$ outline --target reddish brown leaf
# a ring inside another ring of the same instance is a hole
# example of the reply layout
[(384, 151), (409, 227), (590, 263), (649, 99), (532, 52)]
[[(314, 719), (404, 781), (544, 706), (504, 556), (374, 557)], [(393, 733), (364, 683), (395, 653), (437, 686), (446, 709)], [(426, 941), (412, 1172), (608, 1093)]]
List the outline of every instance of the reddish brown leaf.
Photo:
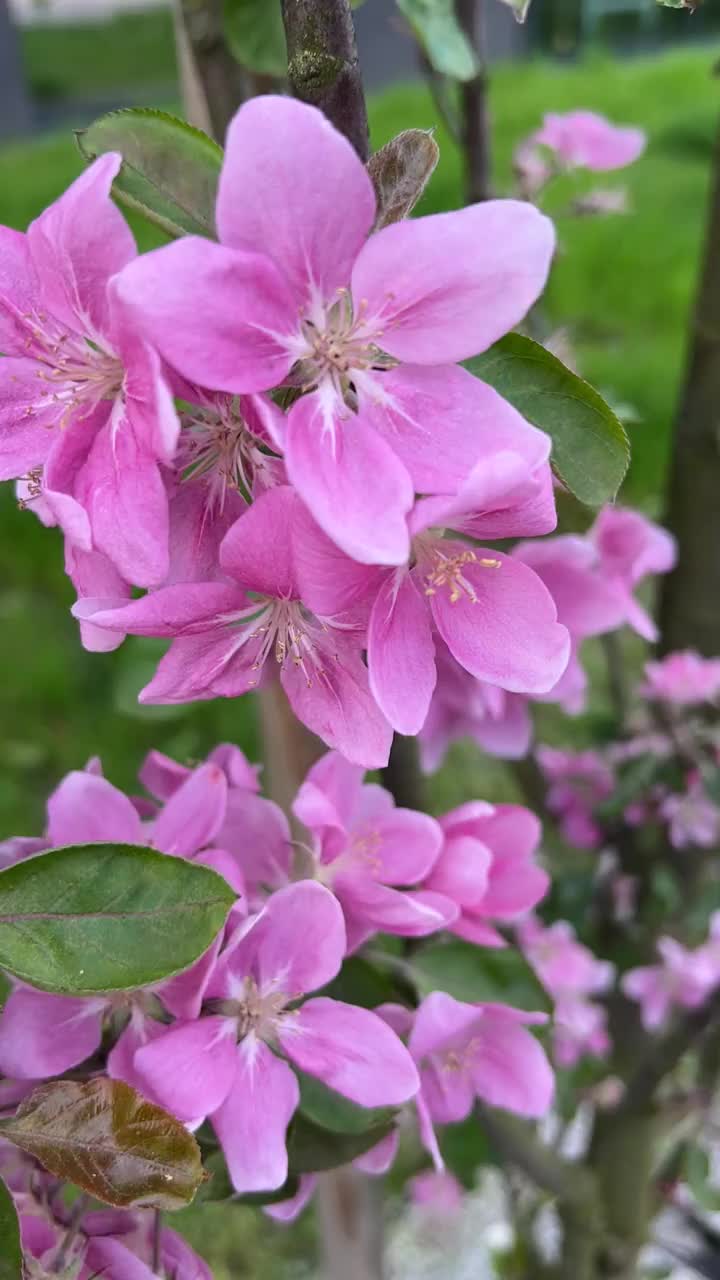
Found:
[(375, 230), (400, 220), (407, 216), (420, 198), (438, 162), (440, 149), (429, 132), (417, 129), (411, 129), (401, 133), (370, 157), (367, 168), (375, 188), (378, 205)]
[(89, 1082), (57, 1081), (40, 1086), (20, 1106), (14, 1118), (0, 1126), (1, 1135), (32, 1156), (57, 1177), (72, 1182), (97, 1199), (116, 1207), (150, 1206), (166, 1210), (180, 1209), (191, 1202), (205, 1175), (197, 1142), (178, 1120), (144, 1098), (124, 1082), (98, 1078)]

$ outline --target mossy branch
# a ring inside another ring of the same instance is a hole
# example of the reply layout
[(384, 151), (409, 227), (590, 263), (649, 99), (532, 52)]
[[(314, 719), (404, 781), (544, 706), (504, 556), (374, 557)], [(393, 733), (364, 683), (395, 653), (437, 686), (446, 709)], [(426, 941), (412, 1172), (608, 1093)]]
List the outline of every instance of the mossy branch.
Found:
[(369, 137), (366, 107), (358, 60), (350, 0), (281, 0), (288, 50), (288, 72), (291, 88), (296, 97), (321, 109), (328, 119), (348, 138), (363, 161), (367, 161), (369, 153)]

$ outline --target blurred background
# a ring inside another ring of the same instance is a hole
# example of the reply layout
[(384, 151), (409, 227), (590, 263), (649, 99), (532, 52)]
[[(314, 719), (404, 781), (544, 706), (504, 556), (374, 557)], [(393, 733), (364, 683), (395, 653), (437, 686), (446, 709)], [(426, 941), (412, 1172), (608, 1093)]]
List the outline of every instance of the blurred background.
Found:
[[(704, 216), (710, 161), (720, 102), (720, 82), (713, 73), (720, 56), (720, 2), (709, 0), (694, 15), (658, 7), (653, 0), (537, 0), (525, 27), (515, 23), (508, 7), (487, 1), (496, 192), (510, 191), (513, 149), (549, 111), (583, 107), (601, 112), (617, 123), (643, 126), (650, 136), (647, 154), (622, 176), (630, 210), (616, 217), (559, 219), (560, 253), (546, 300), (548, 315), (582, 371), (618, 407), (632, 434), (633, 460), (625, 497), (657, 516)], [(0, 491), (0, 621), (3, 662), (0, 696), (3, 768), (0, 780), (0, 834), (34, 834), (42, 828), (45, 795), (63, 774), (98, 753), (111, 780), (130, 789), (140, 760), (151, 744), (181, 759), (200, 759), (217, 740), (232, 739), (257, 759), (257, 733), (252, 700), (174, 708), (139, 708), (135, 698), (156, 664), (156, 642), (133, 640), (111, 655), (85, 655), (68, 611), (73, 592), (63, 573), (61, 539), (18, 508), (10, 485)], [(0, 0), (0, 223), (23, 229), (82, 170), (72, 133), (106, 110), (138, 104), (180, 109), (172, 13), (166, 4), (144, 0)], [(419, 212), (433, 212), (462, 204), (460, 160), (423, 81), (414, 42), (390, 0), (366, 0), (356, 12), (361, 59), (369, 88), (373, 148), (408, 126), (435, 127), (442, 159)], [(254, 1276), (290, 1279), (312, 1274), (312, 1222), (307, 1218), (285, 1232), (251, 1209), (222, 1210), (186, 1217), (186, 1228), (222, 1280)], [(469, 1203), (467, 1222), (445, 1239), (406, 1219), (398, 1222), (390, 1256), (391, 1276), (484, 1278), (476, 1241), (487, 1234), (487, 1197)], [(503, 770), (459, 748), (433, 783), (433, 805), (444, 808), (477, 793), (498, 800), (512, 794)], [(152, 230), (134, 223), (142, 249), (155, 243)], [(546, 738), (552, 736), (552, 708), (547, 708)], [(593, 714), (604, 714), (601, 693)]]

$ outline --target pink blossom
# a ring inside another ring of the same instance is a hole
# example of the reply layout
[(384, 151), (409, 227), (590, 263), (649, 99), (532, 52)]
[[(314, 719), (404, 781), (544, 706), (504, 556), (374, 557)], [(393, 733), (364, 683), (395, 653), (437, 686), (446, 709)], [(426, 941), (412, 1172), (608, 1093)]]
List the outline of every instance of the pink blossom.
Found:
[(673, 1007), (678, 1006), (693, 1009), (703, 1004), (712, 990), (720, 980), (720, 967), (712, 948), (701, 947), (692, 952), (672, 937), (662, 937), (656, 945), (661, 961), (658, 965), (641, 967), (628, 971), (622, 979), (622, 989), (628, 997), (640, 1003), (643, 1025), (649, 1030), (657, 1030), (666, 1022)]
[(556, 1002), (553, 1015), (553, 1047), (555, 1060), (561, 1068), (572, 1068), (585, 1056), (604, 1058), (610, 1051), (611, 1043), (607, 1028), (607, 1011), (601, 1004), (585, 999), (581, 996), (565, 995)]
[(112, 1235), (93, 1235), (89, 1240), (79, 1280), (94, 1280), (95, 1276), (106, 1280), (154, 1280), (159, 1273), (175, 1280), (212, 1280), (212, 1274), (209, 1268), (182, 1237), (165, 1226), (160, 1233), (160, 1273), (153, 1268), (153, 1254), (154, 1248), (149, 1229), (144, 1232), (145, 1239), (127, 1241)]
[(538, 977), (550, 995), (557, 1001), (568, 996), (583, 996), (606, 992), (613, 983), (614, 967), (610, 962), (597, 960), (590, 950), (577, 940), (574, 927), (568, 921), (557, 921), (547, 928), (535, 917), (528, 917), (518, 927), (518, 938), (523, 951)]
[(325, 986), (339, 971), (347, 945), (342, 910), (333, 895), (320, 884), (304, 880), (276, 892), (249, 926), (240, 927), (218, 961), (206, 992), (206, 1008), (217, 1010), (193, 1021), (180, 1021), (135, 1054), (135, 1069), (164, 1105), (184, 1120), (209, 1115), (227, 1159), (232, 1183), (239, 1192), (280, 1188), (287, 1178), (286, 1130), (300, 1100), (297, 1079), (285, 1058), (361, 1106), (401, 1105), (416, 1093), (419, 1081), (410, 1056), (390, 1028), (371, 1012), (321, 996), (296, 1005), (305, 993)]
[(579, 848), (595, 848), (602, 842), (603, 830), (593, 816), (594, 809), (612, 794), (614, 787), (613, 771), (598, 753), (590, 750), (574, 753), (544, 746), (537, 750), (537, 759), (549, 785), (546, 802), (550, 811), (558, 817), (561, 831), (569, 843)]
[(99, 627), (128, 633), (174, 638), (153, 679), (140, 695), (141, 702), (182, 702), (219, 696), (234, 697), (256, 687), (275, 664), (296, 717), (353, 762), (372, 768), (387, 763), (392, 730), (372, 699), (361, 654), (362, 634), (353, 629), (353, 621), (324, 619), (312, 612), (299, 580), (298, 564), (307, 560), (309, 541), (314, 535), (299, 499), (287, 485), (268, 490), (236, 521), (221, 543), (220, 562), (227, 577), (224, 581), (178, 584), (160, 589), (120, 609), (104, 609), (102, 601), (85, 601), (74, 607), (77, 614)]
[(419, 735), (421, 761), (424, 772), (435, 772), (442, 764), (447, 751), (453, 742), (468, 738), (489, 754), (505, 759), (519, 759), (526, 755), (532, 739), (532, 721), (527, 698), (479, 681), (456, 662), (442, 640), (435, 636), (437, 680), (427, 716)]
[(0, 227), (0, 347), (5, 353), (0, 390), (0, 478), (25, 477), (31, 497), (42, 495), (44, 508), (61, 527), (75, 552), (107, 556), (123, 579), (144, 586), (161, 583), (169, 567), (167, 497), (158, 464), (172, 459), (179, 425), (159, 357), (143, 338), (118, 295), (114, 278), (136, 255), (132, 234), (108, 195), (122, 158), (111, 152), (100, 158), (22, 234)]
[(439, 893), (396, 888), (422, 883), (439, 856), (443, 838), (440, 826), (432, 817), (409, 809), (396, 808), (391, 793), (374, 784), (363, 784), (363, 771), (333, 751), (322, 757), (311, 769), (292, 806), (296, 816), (312, 836), (317, 878), (331, 889), (343, 907), (350, 950), (355, 948), (376, 930), (415, 937), (431, 934), (451, 924), (458, 912), (454, 902)]
[(544, 1115), (551, 1105), (554, 1089), (553, 1073), (542, 1046), (525, 1026), (545, 1021), (545, 1015), (526, 1013), (501, 1005), (461, 1003), (443, 992), (435, 992), (425, 997), (417, 1011), (407, 1044), (420, 1069), (422, 1102), (432, 1122), (441, 1124), (462, 1122), (470, 1113), (477, 1097), (489, 1105), (533, 1117)]
[(181, 375), (231, 393), (255, 393), (286, 382), (302, 391), (276, 441), (284, 454), (288, 476), (327, 534), (351, 556), (368, 563), (402, 564), (410, 545), (406, 523), (415, 488), (424, 493), (451, 491), (476, 462), (478, 426), (503, 409), (496, 394), (454, 363), (485, 349), (520, 320), (543, 289), (554, 247), (552, 224), (525, 202), (491, 201), (464, 210), (396, 223), (369, 237), (376, 213), (372, 183), (351, 146), (315, 108), (268, 94), (245, 104), (230, 125), (216, 212), (220, 243), (188, 236), (127, 266), (117, 283), (121, 298), (135, 309), (138, 324)]
[(635, 598), (634, 590), (647, 576), (668, 572), (674, 567), (677, 554), (675, 540), (668, 532), (633, 510), (607, 506), (601, 510), (588, 536), (600, 555), (601, 570), (608, 583), (613, 585), (624, 598), (626, 606), (625, 621), (646, 640), (653, 642), (658, 638), (657, 628), (651, 617)]
[(645, 697), (679, 707), (686, 707), (715, 701), (720, 693), (720, 659), (705, 659), (697, 651), (688, 650), (669, 654), (664, 659), (645, 663), (645, 681), (640, 691)]
[(545, 115), (541, 129), (533, 136), (535, 142), (541, 144), (554, 152), (561, 164), (569, 168), (583, 167), (596, 172), (602, 172), (625, 167), (639, 158), (646, 146), (646, 136), (643, 130), (632, 127), (617, 127), (600, 115), (589, 111), (578, 110), (564, 114), (550, 113)]
[(538, 576), (515, 557), (440, 534), (443, 528), (480, 540), (502, 538), (525, 532), (539, 533), (553, 527), (556, 520), (548, 462), (548, 438), (520, 423), (504, 425), (503, 436), (474, 469), (454, 497), (428, 497), (416, 502), (409, 525), (413, 538), (410, 560), (397, 570), (362, 567), (342, 555), (319, 530), (304, 539), (304, 562), (298, 566), (307, 603), (328, 617), (341, 616), (350, 603), (369, 605), (367, 645), (370, 686), (379, 706), (398, 733), (415, 734), (425, 722), (436, 680), (434, 633), (435, 629), (456, 661), (473, 676), (510, 691), (542, 692), (554, 685), (567, 664), (569, 645), (568, 631), (557, 623), (554, 603)]
[(511, 922), (528, 913), (548, 891), (549, 877), (534, 861), (541, 835), (540, 822), (528, 809), (517, 805), (490, 806), (481, 802), (472, 802), (452, 811), (440, 819), (444, 839), (441, 853), (425, 882), (426, 887), (450, 898), (460, 909), (459, 917), (448, 925), (451, 932), (477, 945), (504, 946), (506, 942), (490, 922)]
[(720, 837), (720, 809), (708, 798), (701, 777), (690, 777), (686, 792), (667, 794), (659, 803), (659, 817), (667, 823), (671, 843), (677, 850), (691, 847), (710, 848), (717, 844)]

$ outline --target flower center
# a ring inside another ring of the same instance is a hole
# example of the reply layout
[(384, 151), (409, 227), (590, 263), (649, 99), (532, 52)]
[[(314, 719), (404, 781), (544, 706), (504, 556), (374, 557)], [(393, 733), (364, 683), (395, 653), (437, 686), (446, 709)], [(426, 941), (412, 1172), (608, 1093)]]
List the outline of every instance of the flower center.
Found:
[(218, 403), (217, 408), (196, 408), (184, 417), (177, 462), (184, 480), (204, 480), (208, 487), (208, 507), (219, 513), (223, 512), (228, 488), (244, 493), (249, 499), (258, 480), (264, 479), (268, 488), (273, 482), (273, 474), (277, 460), (272, 456), (264, 452), (256, 436), (251, 433), (240, 410), (237, 397), (228, 397)]
[(271, 655), (281, 667), (289, 662), (301, 669), (310, 688), (316, 680), (326, 679), (324, 660), (327, 655), (326, 645), (321, 649), (317, 642), (322, 628), (315, 618), (306, 611), (300, 602), (261, 596), (251, 607), (227, 618), (228, 623), (243, 625), (242, 645), (259, 639), (260, 643), (252, 669), (260, 672)]
[(38, 362), (37, 377), (42, 384), (42, 393), (37, 405), (26, 408), (25, 417), (32, 417), (38, 409), (46, 410), (56, 405), (59, 413), (59, 427), (64, 428), (78, 409), (85, 409), (85, 417), (104, 400), (113, 400), (122, 391), (125, 374), (122, 364), (114, 353), (105, 349), (99, 341), (74, 333), (43, 313), (24, 316), (28, 332), (26, 344), (29, 356)]
[(236, 1021), (236, 1033), (238, 1042), (252, 1033), (263, 1040), (272, 1039), (277, 1021), (292, 997), (284, 992), (272, 991), (262, 994), (253, 977), (247, 977), (242, 980), (242, 988), (234, 998), (210, 1000), (205, 1007), (208, 1011)]
[(479, 556), (470, 548), (454, 555), (448, 556), (436, 546), (432, 553), (432, 566), (424, 576), (425, 594), (429, 596), (437, 594), (438, 590), (444, 588), (448, 590), (451, 604), (456, 604), (464, 595), (472, 604), (477, 603), (477, 596), (473, 586), (464, 573), (467, 564), (477, 564), (481, 567), (496, 569), (501, 568), (501, 560)]
[(362, 303), (355, 315), (349, 290), (341, 287), (336, 301), (324, 310), (303, 318), (300, 325), (299, 360), (292, 378), (305, 392), (315, 388), (323, 381), (330, 381), (338, 395), (352, 408), (356, 408), (356, 391), (355, 380), (367, 369), (387, 369), (397, 362), (382, 352), (373, 339), (381, 337), (382, 330), (372, 333), (368, 330), (364, 314), (366, 308)]

